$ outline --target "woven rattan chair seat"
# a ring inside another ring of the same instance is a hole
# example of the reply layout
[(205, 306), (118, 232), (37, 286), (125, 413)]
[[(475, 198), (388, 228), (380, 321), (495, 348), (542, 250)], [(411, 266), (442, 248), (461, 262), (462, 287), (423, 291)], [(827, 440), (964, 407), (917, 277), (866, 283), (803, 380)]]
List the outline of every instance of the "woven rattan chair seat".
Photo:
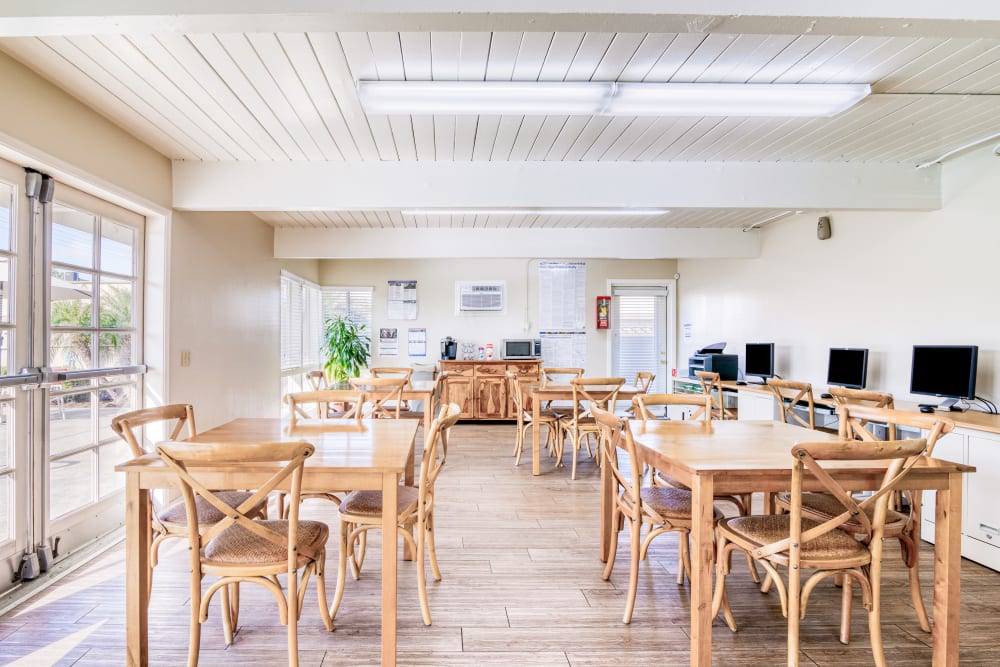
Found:
[[(801, 554), (803, 566), (809, 568), (808, 561), (813, 560), (821, 561), (842, 560), (862, 564), (870, 560), (870, 553), (865, 546), (849, 534), (839, 529), (835, 529), (803, 544)], [(764, 545), (770, 544), (786, 538), (790, 535), (790, 514), (728, 518), (718, 523), (720, 530), (730, 534), (730, 539), (737, 537)], [(801, 526), (804, 532), (818, 525), (816, 521), (803, 517)]]
[[(691, 492), (686, 490), (668, 487), (643, 487), (640, 491), (640, 496), (643, 502), (656, 512), (665, 518), (682, 519), (690, 519), (691, 513)], [(715, 509), (715, 520), (721, 519), (723, 515), (719, 510)]]
[[(367, 490), (365, 491), (354, 491), (349, 494), (340, 505), (340, 513), (345, 514), (368, 517), (381, 517), (383, 508), (382, 497), (382, 492), (377, 490)], [(410, 506), (416, 503), (418, 499), (418, 488), (403, 486), (398, 489), (397, 515)]]
[[(158, 514), (161, 523), (183, 526), (187, 525), (186, 511), (183, 499), (177, 501)], [(223, 519), (223, 513), (200, 496), (196, 496), (196, 507), (199, 524), (207, 525), (216, 523)], [(221, 491), (214, 494), (225, 503), (233, 507), (237, 507), (254, 494), (249, 491)], [(256, 509), (256, 514), (263, 508), (265, 501), (262, 500)]]
[[(845, 508), (834, 496), (824, 493), (803, 493), (803, 512), (822, 520), (830, 519), (842, 513)], [(893, 537), (899, 535), (908, 522), (908, 516), (890, 509), (887, 514), (885, 529), (885, 537)], [(862, 532), (864, 528), (860, 522), (851, 519), (840, 527), (848, 532)], [(777, 503), (789, 507), (791, 500), (789, 492), (783, 492), (777, 495)], [(874, 506), (869, 506), (864, 509), (870, 520), (874, 513)]]
[[(286, 563), (288, 558), (287, 548), (260, 536), (237, 525), (233, 525), (223, 531), (204, 547), (204, 555), (206, 560), (218, 563), (248, 564), (271, 563)], [(311, 554), (322, 549), (329, 537), (329, 528), (325, 523), (317, 521), (298, 521), (298, 546), (300, 551)], [(257, 522), (269, 529), (287, 536), (289, 522), (281, 520), (266, 520)], [(304, 555), (299, 558), (304, 562), (309, 560), (309, 556)]]

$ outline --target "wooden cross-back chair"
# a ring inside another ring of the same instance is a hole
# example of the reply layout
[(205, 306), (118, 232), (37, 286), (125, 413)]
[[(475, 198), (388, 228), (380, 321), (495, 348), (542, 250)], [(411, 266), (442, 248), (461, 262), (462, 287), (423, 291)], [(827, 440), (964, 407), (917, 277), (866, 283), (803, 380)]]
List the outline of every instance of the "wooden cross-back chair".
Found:
[[(928, 415), (869, 406), (849, 404), (838, 406), (839, 424), (839, 438), (847, 440), (857, 440), (875, 444), (883, 442), (865, 426), (870, 423), (885, 424), (887, 441), (895, 441), (897, 427), (917, 429), (925, 433), (926, 447), (925, 455), (930, 457), (939, 438), (953, 430), (955, 425), (951, 419), (933, 414)], [(905, 483), (899, 492), (906, 498), (908, 511), (902, 513), (890, 505), (885, 526), (884, 538), (899, 540), (902, 560), (907, 569), (912, 601), (923, 632), (931, 632), (931, 626), (921, 593), (919, 566), (919, 533), (921, 518), (921, 492), (905, 489)], [(843, 511), (843, 506), (838, 499), (828, 494), (816, 493), (804, 493), (802, 501), (804, 515), (817, 520), (825, 520)], [(841, 642), (847, 643), (850, 636), (850, 596), (848, 591), (844, 597), (843, 625), (841, 631)], [(863, 523), (853, 520), (843, 524), (842, 529), (852, 533), (864, 531)], [(789, 494), (778, 494), (777, 504), (786, 509), (790, 508)]]
[[(412, 377), (414, 369), (410, 367), (384, 367), (372, 367), (368, 369), (372, 377), (377, 378), (405, 378), (405, 382), (403, 386), (404, 391), (412, 387)], [(404, 399), (400, 399), (400, 416), (405, 412), (411, 412), (409, 402)]]
[[(617, 527), (622, 519), (630, 532), (629, 579), (623, 623), (630, 623), (636, 599), (640, 558), (644, 558), (651, 542), (658, 536), (668, 532), (677, 532), (679, 538), (677, 583), (681, 584), (691, 570), (688, 537), (691, 527), (691, 492), (681, 488), (643, 485), (644, 474), (642, 462), (638, 455), (628, 420), (620, 418), (598, 406), (592, 406), (592, 411), (601, 436), (602, 465), (607, 466), (605, 473), (613, 475), (614, 491), (611, 525)], [(605, 580), (610, 579), (616, 559), (618, 539), (614, 539), (603, 574)], [(649, 526), (648, 534), (641, 539), (641, 529), (644, 524)], [(721, 511), (715, 510), (717, 519), (722, 517)], [(624, 462), (619, 459), (623, 454)]]
[(721, 381), (721, 377), (719, 373), (706, 371), (695, 371), (695, 374), (699, 381), (703, 393), (711, 397), (715, 417), (719, 419), (731, 419), (734, 417), (733, 413), (724, 407), (724, 399)]
[[(543, 367), (541, 370), (541, 386), (544, 387), (548, 385), (568, 385), (571, 379), (582, 377), (584, 372), (584, 368), (574, 367)], [(571, 406), (563, 401), (544, 401), (540, 407), (543, 409), (552, 410), (561, 415), (565, 415), (573, 410)]]
[(640, 389), (640, 392), (647, 393), (655, 377), (655, 373), (644, 371), (638, 371), (635, 376), (633, 384)]
[[(141, 409), (115, 416), (111, 421), (111, 430), (128, 444), (134, 458), (155, 452), (155, 446), (146, 446), (141, 429), (152, 426), (160, 426), (165, 430), (161, 436), (173, 440), (180, 438), (184, 433), (188, 438), (197, 434), (193, 408), (190, 404), (173, 404)], [(150, 546), (147, 574), (151, 590), (153, 569), (158, 563), (159, 548), (165, 540), (173, 538), (186, 538), (189, 533), (183, 499), (178, 499), (164, 506), (159, 506), (154, 499), (150, 530), (154, 534)], [(200, 497), (196, 498), (201, 518), (201, 525), (210, 525), (224, 517)], [(228, 491), (226, 497), (230, 502), (239, 503), (252, 496), (252, 492), (240, 491)], [(258, 504), (254, 511), (259, 515), (266, 515), (266, 500)]]
[[(293, 430), (298, 427), (300, 419), (324, 422), (331, 418), (361, 420), (362, 406), (365, 400), (365, 392), (355, 389), (323, 389), (318, 390), (288, 393), (282, 398), (289, 408), (289, 428)], [(330, 404), (344, 404), (344, 411), (331, 414)], [(309, 405), (316, 405), (315, 414), (310, 413), (308, 409)]]
[[(383, 506), (382, 492), (378, 490), (354, 491), (346, 497), (339, 509), (341, 525), (337, 588), (330, 615), (335, 618), (343, 597), (349, 562), (354, 578), (358, 578), (364, 559), (364, 549), (357, 553), (354, 545), (365, 542), (360, 538), (370, 530), (381, 528), (383, 511), (395, 511), (397, 518), (397, 531), (410, 548), (416, 559), (418, 591), (424, 625), (431, 625), (432, 621), (427, 596), (425, 576), (425, 556), (429, 558), (435, 580), (439, 582), (442, 578), (437, 560), (434, 538), (434, 494), (435, 484), (446, 461), (449, 429), (456, 423), (461, 413), (459, 406), (454, 403), (442, 406), (436, 419), (432, 422), (427, 441), (424, 445), (417, 488), (405, 486), (399, 487), (397, 507), (388, 509)], [(396, 548), (396, 536), (383, 536), (383, 548)]]
[(832, 396), (838, 405), (850, 404), (867, 405), (878, 408), (883, 408), (894, 409), (894, 399), (891, 393), (868, 390), (858, 389), (836, 386), (829, 387), (829, 392)]
[(310, 388), (315, 391), (325, 389), (328, 387), (328, 382), (326, 374), (323, 370), (315, 370), (306, 373), (306, 380)]
[(515, 466), (519, 465), (527, 432), (532, 428), (547, 427), (546, 438), (546, 443), (554, 453), (559, 432), (559, 415), (549, 410), (541, 409), (538, 422), (534, 422), (532, 407), (524, 395), (523, 389), (517, 375), (514, 371), (507, 371), (506, 375), (508, 386), (508, 393), (511, 397), (513, 402), (517, 421), (517, 429), (515, 437), (515, 445), (513, 454), (515, 458)]
[(400, 376), (392, 377), (374, 377), (350, 378), (349, 382), (354, 389), (365, 392), (366, 399), (364, 416), (370, 418), (382, 418), (399, 419), (401, 414), (402, 392), (407, 382), (407, 378)]
[[(792, 448), (792, 484), (790, 513), (722, 519), (716, 526), (716, 586), (713, 598), (713, 615), (723, 609), (727, 624), (735, 633), (736, 625), (726, 596), (725, 579), (729, 572), (732, 551), (738, 550), (748, 553), (767, 571), (769, 580), (776, 583), (783, 612), (787, 619), (787, 665), (799, 665), (799, 628), (812, 590), (825, 577), (838, 577), (859, 582), (868, 616), (869, 633), (875, 664), (880, 667), (886, 665), (882, 644), (880, 607), (883, 540), (890, 496), (926, 449), (926, 439), (874, 443), (851, 441), (800, 443)], [(855, 499), (824, 467), (825, 462), (890, 462), (878, 490), (864, 500)], [(817, 481), (842, 504), (844, 510), (825, 520), (816, 520), (805, 515), (803, 504), (803, 479), (806, 475)], [(783, 582), (777, 567), (787, 567), (787, 587)], [(844, 524), (857, 520), (859, 530), (844, 530)], [(804, 578), (802, 570), (815, 570), (811, 576)]]
[[(783, 422), (801, 426), (815, 430), (815, 403), (811, 384), (802, 382), (773, 378), (767, 378), (767, 385), (775, 397)], [(808, 413), (808, 420), (802, 417), (793, 409), (796, 405), (805, 400)]]
[[(334, 630), (325, 595), (325, 551), (329, 530), (326, 524), (316, 521), (300, 521), (298, 514), (304, 462), (316, 450), (309, 442), (251, 442), (195, 443), (168, 441), (159, 444), (157, 450), (163, 460), (177, 475), (186, 508), (190, 549), (190, 589), (191, 607), (189, 667), (197, 665), (200, 646), (200, 627), (207, 619), (210, 601), (216, 592), (221, 592), (223, 626), (227, 644), (232, 644), (238, 623), (240, 583), (261, 584), (278, 602), (280, 623), (287, 626), (288, 665), (298, 665), (297, 628), (309, 579), (315, 573), (320, 613), (327, 631)], [(209, 488), (202, 473), (204, 467), (248, 466), (273, 464), (274, 471), (249, 498), (237, 503)], [(289, 485), (289, 520), (259, 520), (253, 514), (253, 509), (279, 486)], [(209, 526), (199, 526), (199, 509), (196, 498), (201, 498), (225, 517)], [(206, 575), (218, 576), (217, 580), (203, 593), (202, 581)], [(277, 578), (278, 574), (287, 576), (284, 592)]]
[(613, 412), (618, 393), (626, 379), (622, 377), (579, 377), (570, 380), (573, 396), (570, 414), (559, 421), (561, 433), (558, 439), (556, 456), (561, 466), (563, 442), (562, 432), (569, 436), (572, 446), (572, 468), (571, 479), (576, 479), (578, 452), (585, 438), (588, 453), (593, 456), (588, 438), (598, 435), (599, 429), (590, 409), (596, 407)]

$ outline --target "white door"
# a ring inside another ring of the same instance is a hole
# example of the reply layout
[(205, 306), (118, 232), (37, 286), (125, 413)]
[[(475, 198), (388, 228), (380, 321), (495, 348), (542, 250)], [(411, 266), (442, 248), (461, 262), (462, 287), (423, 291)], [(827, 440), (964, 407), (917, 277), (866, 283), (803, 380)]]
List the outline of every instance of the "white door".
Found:
[(638, 371), (652, 372), (656, 375), (649, 392), (663, 393), (668, 389), (668, 288), (664, 286), (646, 285), (624, 285), (612, 283), (611, 330), (611, 372), (612, 376), (625, 377), (630, 384)]

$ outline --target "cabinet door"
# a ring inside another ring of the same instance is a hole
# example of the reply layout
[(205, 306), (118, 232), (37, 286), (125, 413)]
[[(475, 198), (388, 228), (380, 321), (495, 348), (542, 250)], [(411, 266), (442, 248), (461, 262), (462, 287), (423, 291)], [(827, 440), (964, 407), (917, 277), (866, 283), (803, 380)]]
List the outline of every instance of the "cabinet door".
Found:
[(968, 435), (968, 464), (976, 467), (976, 472), (965, 476), (963, 482), (968, 491), (966, 495), (967, 503), (963, 510), (963, 514), (966, 518), (963, 532), (972, 538), (1000, 548), (1000, 437), (979, 433)]
[[(965, 449), (966, 443), (966, 434), (956, 429), (956, 430), (939, 438), (933, 450), (933, 458), (941, 459), (959, 463), (966, 463)], [(935, 521), (935, 506), (936, 491), (924, 491), (923, 495), (922, 512), (922, 523), (927, 524), (930, 529), (922, 529), (922, 538), (933, 543), (934, 539), (933, 525)], [(963, 509), (963, 517), (967, 519), (969, 507)], [(966, 478), (964, 486), (968, 484), (968, 478)], [(965, 497), (969, 497), (966, 492)]]
[(476, 394), (476, 400), (475, 411), (477, 419), (503, 419), (507, 417), (506, 377), (479, 377), (475, 380)]
[(771, 420), (775, 419), (775, 407), (774, 398), (769, 395), (753, 391), (741, 390), (737, 392), (737, 412), (739, 420)]
[[(532, 384), (537, 384), (540, 380), (540, 366), (539, 362), (522, 362), (518, 363), (508, 363), (506, 367), (507, 371), (515, 374), (522, 388), (522, 394), (527, 404), (528, 401), (528, 386)], [(513, 396), (508, 387), (508, 403), (506, 416), (512, 419), (516, 418), (516, 409), (513, 402)]]
[(475, 418), (475, 404), (473, 400), (473, 379), (471, 376), (455, 375), (450, 374), (446, 381), (447, 385), (447, 397), (449, 402), (458, 404), (461, 409), (461, 418), (466, 419), (471, 419)]

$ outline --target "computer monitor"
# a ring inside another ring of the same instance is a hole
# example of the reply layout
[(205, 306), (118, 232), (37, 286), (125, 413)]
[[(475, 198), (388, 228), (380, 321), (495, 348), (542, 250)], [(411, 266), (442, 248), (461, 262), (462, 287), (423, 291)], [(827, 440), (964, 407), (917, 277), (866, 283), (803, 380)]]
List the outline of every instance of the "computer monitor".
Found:
[(747, 343), (745, 351), (745, 375), (766, 378), (774, 376), (774, 343)]
[(868, 354), (868, 349), (862, 348), (830, 348), (828, 364), (827, 383), (831, 385), (837, 385), (854, 389), (864, 389), (866, 382)]
[(914, 345), (913, 351), (910, 386), (910, 393), (945, 397), (947, 399), (939, 404), (939, 408), (949, 408), (962, 399), (971, 399), (975, 397), (978, 353), (978, 346), (972, 345)]

